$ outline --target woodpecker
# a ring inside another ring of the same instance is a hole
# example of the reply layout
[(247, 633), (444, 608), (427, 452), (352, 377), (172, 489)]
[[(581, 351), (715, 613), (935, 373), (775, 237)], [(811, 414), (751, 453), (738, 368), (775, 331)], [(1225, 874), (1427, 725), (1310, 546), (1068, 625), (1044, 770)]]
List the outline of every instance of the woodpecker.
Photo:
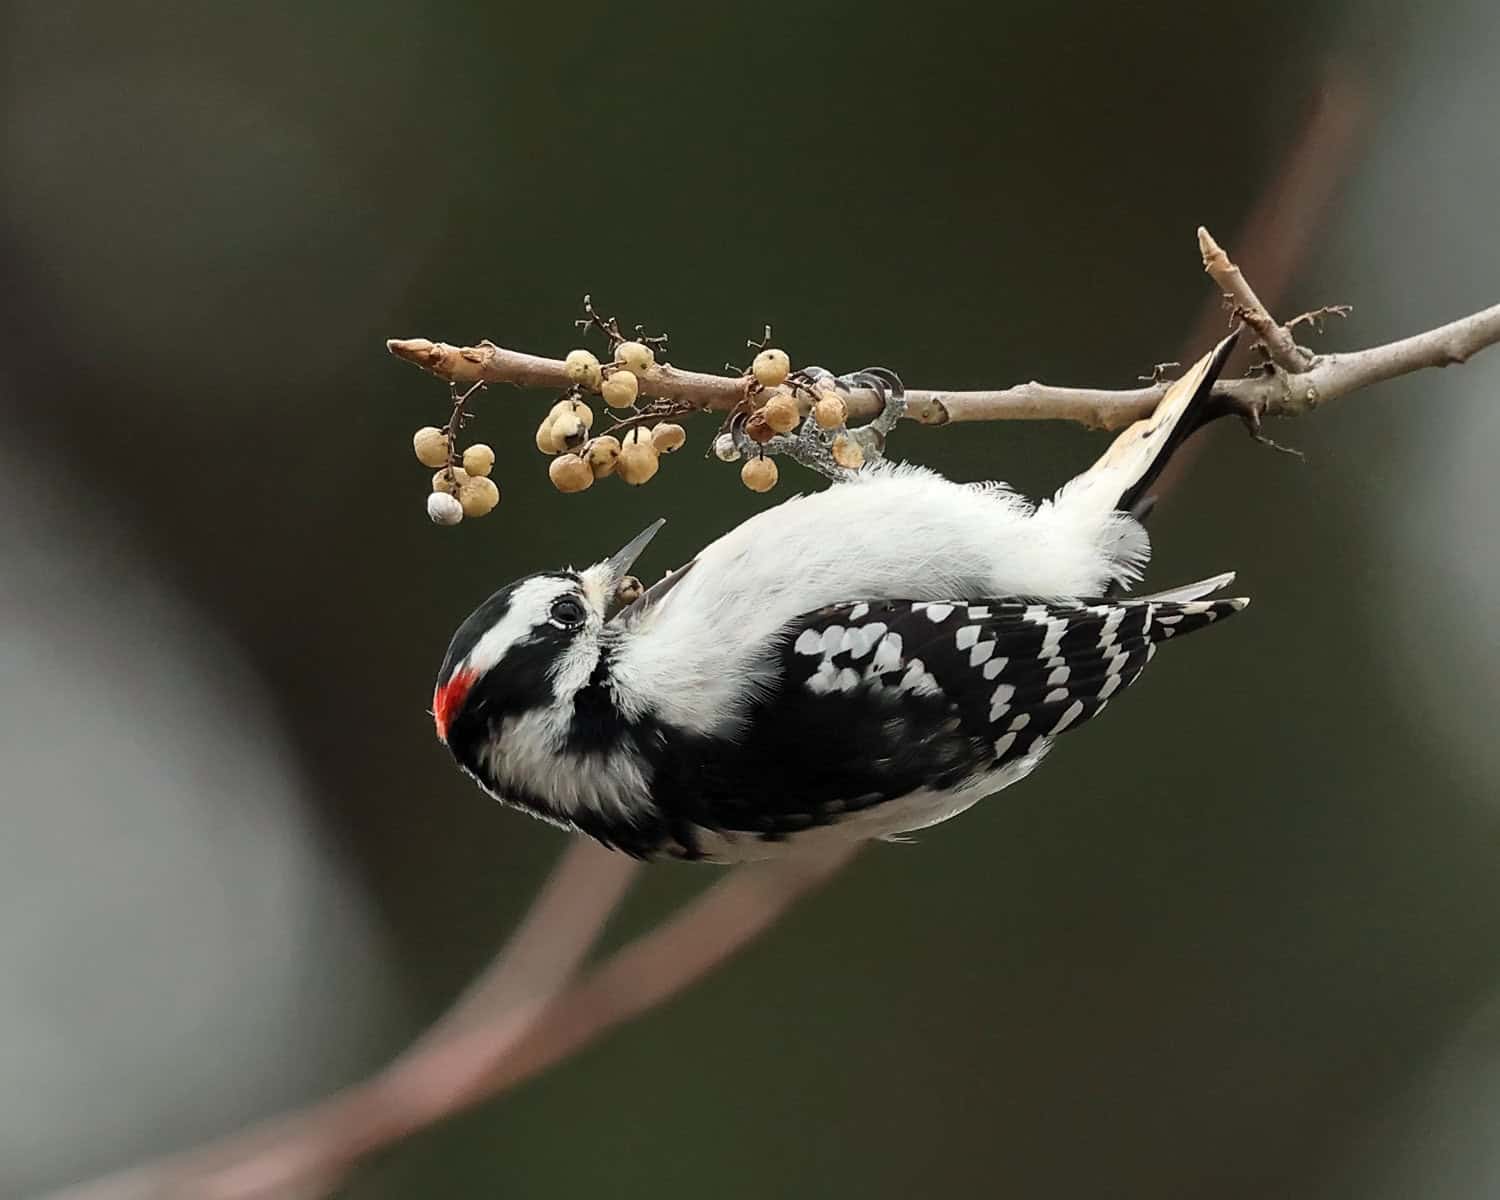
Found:
[(1232, 334), (1170, 386), (1153, 414), (1126, 429), (1091, 468), (1035, 506), (999, 483), (959, 485), (923, 468), (879, 462), (818, 493), (797, 497), (751, 517), (633, 600), (620, 587), (662, 522), (658, 521), (613, 556), (581, 570), (544, 571), (518, 580), (489, 597), (459, 626), (440, 669), (432, 709), (438, 738), (487, 793), (509, 805), (638, 857), (728, 862), (777, 856), (793, 848), (838, 839), (892, 839), (946, 820), (1033, 772), (1060, 734), (1084, 724), (1135, 681), (1159, 644), (1243, 610), (1247, 599), (1207, 599), (1234, 578), (1230, 573), (1134, 600), (1119, 593), (1141, 575), (1151, 547), (1141, 522), (1151, 486), (1175, 448), (1217, 412), (1210, 392), (1236, 340)]

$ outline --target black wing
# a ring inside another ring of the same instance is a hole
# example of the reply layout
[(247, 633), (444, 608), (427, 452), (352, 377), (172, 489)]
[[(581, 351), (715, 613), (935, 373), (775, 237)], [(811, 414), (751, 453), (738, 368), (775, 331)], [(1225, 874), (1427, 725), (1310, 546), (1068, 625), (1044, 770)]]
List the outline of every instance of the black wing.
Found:
[(1242, 609), (1247, 600), (1123, 600), (1059, 605), (1004, 599), (948, 602), (874, 601), (842, 604), (808, 614), (785, 627), (778, 641), (779, 678), (756, 707), (742, 739), (731, 748), (675, 745), (657, 775), (657, 795), (672, 820), (776, 839), (922, 788), (945, 789), (1045, 750), (1053, 736), (1088, 720), (1137, 678), (1161, 640), (1197, 629)]

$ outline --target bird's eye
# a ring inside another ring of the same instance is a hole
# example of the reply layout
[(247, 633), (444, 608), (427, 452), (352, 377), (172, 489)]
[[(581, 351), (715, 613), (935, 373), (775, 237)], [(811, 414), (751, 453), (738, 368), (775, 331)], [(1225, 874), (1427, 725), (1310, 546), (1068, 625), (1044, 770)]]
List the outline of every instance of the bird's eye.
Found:
[(554, 601), (551, 610), (551, 619), (564, 627), (575, 627), (583, 623), (585, 616), (585, 611), (581, 602), (573, 596), (564, 596)]

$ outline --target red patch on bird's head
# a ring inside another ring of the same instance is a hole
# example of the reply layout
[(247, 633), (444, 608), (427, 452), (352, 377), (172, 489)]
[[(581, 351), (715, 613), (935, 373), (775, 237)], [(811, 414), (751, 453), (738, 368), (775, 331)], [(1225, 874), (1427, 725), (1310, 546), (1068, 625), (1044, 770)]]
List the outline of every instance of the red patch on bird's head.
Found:
[(433, 713), (437, 737), (446, 744), (448, 728), (453, 716), (460, 710), (477, 675), (476, 671), (459, 669), (446, 682), (441, 684), (435, 690), (433, 700)]

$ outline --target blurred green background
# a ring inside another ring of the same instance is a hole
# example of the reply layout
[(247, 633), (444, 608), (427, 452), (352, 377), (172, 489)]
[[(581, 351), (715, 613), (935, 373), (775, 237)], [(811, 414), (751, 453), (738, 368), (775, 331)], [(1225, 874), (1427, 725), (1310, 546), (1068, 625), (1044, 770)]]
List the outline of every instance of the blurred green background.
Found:
[[(1175, 356), (1210, 298), (1192, 235), (1205, 222), (1231, 250), (1331, 78), (1350, 90), (1360, 121), (1281, 313), (1342, 301), (1356, 309), (1318, 348), (1369, 345), (1496, 302), (1500, 11), (1478, 0), (1426, 5), (991, 4), (624, 5), (97, 3), (15, 0), (6, 7), (0, 523), (0, 1193), (22, 1195), (206, 1137), (357, 1078), (413, 1038), (491, 955), (564, 845), (560, 834), (489, 803), (450, 767), (425, 710), (448, 634), (481, 598), (518, 573), (607, 554), (659, 514), (671, 518), (645, 566), (658, 572), (767, 502), (699, 454), (709, 422), (649, 487), (557, 496), (530, 438), (549, 396), (491, 390), (470, 431), (497, 448), (501, 509), (452, 531), (429, 525), (409, 434), (446, 413), (444, 388), (384, 353), (387, 336), (477, 340), (561, 355), (583, 291), (629, 322), (670, 330), (675, 363), (715, 370), (768, 320), (795, 360), (842, 370), (882, 362), (919, 387), (1046, 381), (1119, 385)], [(1158, 587), (1233, 567), (1256, 604), (1242, 620), (1162, 656), (1129, 701), (1075, 735), (1034, 779), (906, 846), (880, 847), (707, 983), (513, 1094), (389, 1152), (354, 1178), (348, 1196), (1253, 1196), (1492, 1195), (1500, 1179), (1500, 1042), (1494, 641), (1498, 356), (1355, 396), (1272, 435), (1305, 451), (1303, 464), (1218, 428), (1153, 523)], [(1104, 439), (1072, 426), (1002, 424), (900, 432), (892, 450), (967, 480), (996, 476), (1043, 495), (1099, 453)], [(650, 867), (608, 935), (618, 943), (718, 877), (711, 867)]]

